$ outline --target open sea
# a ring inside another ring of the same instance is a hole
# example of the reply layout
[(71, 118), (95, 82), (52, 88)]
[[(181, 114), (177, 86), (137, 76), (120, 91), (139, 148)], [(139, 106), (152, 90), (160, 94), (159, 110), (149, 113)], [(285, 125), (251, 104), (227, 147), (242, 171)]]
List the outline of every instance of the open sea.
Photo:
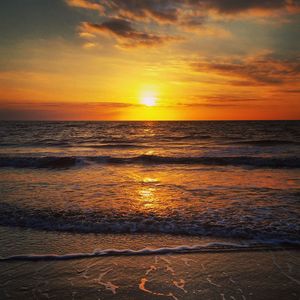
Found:
[(204, 122), (0, 122), (0, 226), (58, 232), (130, 234), (148, 233), (229, 238), (240, 238), (263, 243), (300, 243), (300, 122), (296, 121)]

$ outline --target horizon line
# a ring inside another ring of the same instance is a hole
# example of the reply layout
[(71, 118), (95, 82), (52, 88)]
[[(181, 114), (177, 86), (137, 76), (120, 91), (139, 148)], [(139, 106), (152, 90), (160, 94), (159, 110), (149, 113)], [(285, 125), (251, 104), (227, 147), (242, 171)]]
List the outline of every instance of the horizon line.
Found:
[(300, 119), (181, 119), (159, 120), (152, 120), (148, 119), (142, 120), (88, 120), (80, 120), (76, 119), (72, 120), (43, 120), (35, 119), (31, 120), (27, 119), (22, 119), (2, 120), (0, 118), (0, 122), (254, 122), (261, 121), (265, 122), (284, 121), (300, 121)]

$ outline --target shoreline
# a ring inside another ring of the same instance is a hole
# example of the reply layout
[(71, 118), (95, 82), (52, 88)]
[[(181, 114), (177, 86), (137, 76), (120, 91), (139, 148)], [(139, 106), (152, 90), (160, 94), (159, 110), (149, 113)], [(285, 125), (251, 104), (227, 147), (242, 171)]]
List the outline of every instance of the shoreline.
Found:
[(284, 250), (276, 252), (270, 251), (259, 252), (213, 253), (170, 255), (137, 256), (133, 257), (107, 257), (67, 261), (9, 262), (1, 262), (0, 284), (2, 288), (0, 292), (1, 299), (94, 299), (108, 300), (113, 299), (119, 300), (138, 299), (153, 299), (195, 300), (199, 299), (242, 300), (252, 300), (299, 299), (300, 291), (300, 274), (299, 270), (300, 258), (299, 251), (288, 251)]

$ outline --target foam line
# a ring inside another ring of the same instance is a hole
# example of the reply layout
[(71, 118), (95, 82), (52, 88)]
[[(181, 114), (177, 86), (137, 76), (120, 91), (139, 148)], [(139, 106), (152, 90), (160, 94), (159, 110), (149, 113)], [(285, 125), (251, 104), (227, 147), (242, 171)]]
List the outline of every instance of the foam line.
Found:
[(42, 254), (44, 255), (32, 254), (16, 255), (4, 257), (0, 257), (0, 262), (11, 261), (45, 261), (70, 260), (112, 256), (136, 256), (153, 255), (176, 254), (203, 253), (216, 253), (250, 251), (274, 251), (292, 249), (298, 249), (297, 245), (292, 245), (283, 247), (277, 246), (253, 244), (245, 244), (223, 243), (211, 243), (204, 245), (196, 245), (190, 246), (184, 245), (176, 247), (150, 248), (146, 248), (138, 250), (128, 249), (111, 249), (101, 250), (97, 249), (93, 252), (89, 253), (73, 253), (61, 255), (53, 254)]

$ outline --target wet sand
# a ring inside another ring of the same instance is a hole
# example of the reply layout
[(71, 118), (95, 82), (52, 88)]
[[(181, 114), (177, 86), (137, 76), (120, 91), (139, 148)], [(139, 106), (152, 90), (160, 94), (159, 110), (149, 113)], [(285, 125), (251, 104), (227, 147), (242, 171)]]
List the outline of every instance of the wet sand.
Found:
[(299, 270), (300, 260), (299, 253), (292, 251), (247, 253), (171, 255), (128, 257), (117, 257), (86, 259), (74, 261), (28, 262), (1, 263), (0, 294), (1, 299), (157, 299), (299, 299), (300, 285), (300, 274)]
[[(284, 250), (278, 251), (267, 250), (259, 252), (202, 253), (137, 256), (129, 256), (99, 257), (86, 259), (59, 261), (17, 261), (1, 262), (0, 287), (0, 299), (135, 299), (246, 299), (300, 299), (300, 253), (296, 250)], [(129, 247), (139, 249), (143, 242), (149, 247), (168, 246), (175, 246), (181, 244), (203, 243), (206, 241), (195, 238), (165, 236), (160, 238), (153, 236), (129, 236), (127, 242), (119, 236), (81, 235), (49, 233), (17, 229), (7, 229), (2, 227), (0, 231), (1, 243), (1, 257), (11, 254), (38, 253), (52, 253), (65, 254), (71, 251), (78, 252), (79, 249), (89, 251), (93, 248)]]

